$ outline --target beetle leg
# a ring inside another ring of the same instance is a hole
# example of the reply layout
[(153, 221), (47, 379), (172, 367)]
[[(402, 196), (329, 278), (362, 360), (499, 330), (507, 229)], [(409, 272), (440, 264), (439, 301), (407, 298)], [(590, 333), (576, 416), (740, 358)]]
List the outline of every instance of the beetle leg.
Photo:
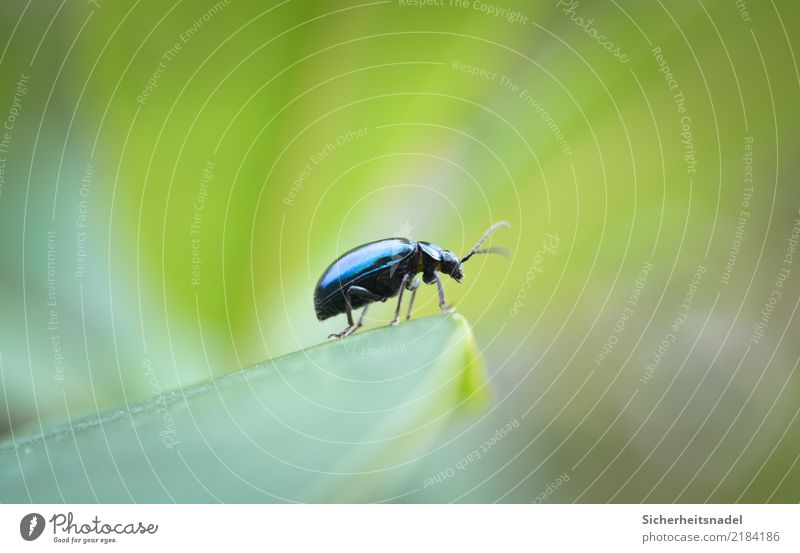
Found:
[(407, 273), (403, 277), (399, 290), (398, 301), (394, 316), (390, 323), (391, 326), (396, 326), (399, 321), (400, 311), (401, 309), (404, 292), (407, 287), (410, 277)]
[(419, 278), (415, 278), (408, 288), (411, 292), (411, 296), (409, 302), (407, 311), (406, 320), (410, 320), (411, 316), (412, 308), (418, 288), (420, 284)]
[(336, 339), (342, 338), (353, 334), (356, 330), (362, 326), (364, 315), (366, 311), (366, 305), (362, 312), (357, 324), (354, 322), (352, 314), (352, 303), (351, 298), (354, 296), (365, 298), (371, 301), (385, 301), (385, 298), (371, 292), (363, 287), (357, 286), (351, 286), (345, 293), (345, 303), (348, 326), (342, 332), (329, 335), (329, 338)]
[(453, 312), (452, 306), (446, 305), (444, 288), (440, 278), (438, 274), (434, 273), (434, 280), (437, 285), (438, 289), (439, 301), (439, 306), (443, 314), (448, 314)]
[(353, 333), (357, 327), (353, 322), (352, 313), (352, 308), (350, 300), (348, 295), (346, 295), (346, 314), (348, 322), (348, 325), (342, 332), (329, 335), (329, 339), (339, 339), (347, 336)]
[(334, 333), (329, 335), (328, 338), (329, 339), (333, 340), (340, 339), (351, 334), (353, 331), (353, 327), (348, 326), (344, 331), (338, 333)]
[(386, 298), (378, 295), (360, 286), (351, 286), (346, 293), (347, 302), (350, 303), (350, 297), (355, 296), (361, 297), (373, 302), (378, 301), (384, 302)]
[(332, 336), (339, 338), (350, 336), (363, 326), (364, 317), (368, 306), (364, 306), (359, 317), (358, 321), (354, 324), (348, 326), (345, 330), (340, 333)]
[(362, 310), (357, 323), (356, 326), (360, 328), (361, 327), (363, 326), (363, 323), (368, 306), (366, 304)]
[(358, 321), (356, 325), (356, 329), (363, 327), (363, 323), (368, 306), (369, 305), (365, 305), (360, 314)]

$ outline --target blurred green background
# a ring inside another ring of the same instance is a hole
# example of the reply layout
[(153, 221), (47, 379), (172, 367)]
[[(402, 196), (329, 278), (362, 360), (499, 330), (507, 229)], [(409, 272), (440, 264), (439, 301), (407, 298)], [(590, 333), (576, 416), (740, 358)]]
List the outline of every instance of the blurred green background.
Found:
[[(487, 255), (468, 262), (463, 283), (445, 282), (449, 301), (471, 322), (488, 368), (495, 401), (487, 410), (453, 424), (407, 477), (405, 501), (536, 502), (796, 502), (800, 496), (800, 388), (797, 307), (800, 300), (800, 261), (792, 248), (800, 227), (798, 140), (800, 84), (797, 61), (800, 8), (796, 2), (509, 2), (439, 0), (435, 2), (64, 1), (4, 0), (0, 18), (0, 139), (0, 433), (7, 442), (56, 424), (133, 403), (317, 343), (344, 327), (344, 320), (315, 321), (312, 290), (324, 268), (341, 253), (364, 242), (397, 234), (465, 253), (491, 223), (504, 218), (514, 225), (492, 239), (514, 251), (512, 260)], [(435, 288), (421, 288), (415, 317), (438, 313)], [(468, 466), (456, 466), (509, 423), (512, 429)], [(370, 310), (367, 326), (384, 325), (391, 317), (391, 302)]]

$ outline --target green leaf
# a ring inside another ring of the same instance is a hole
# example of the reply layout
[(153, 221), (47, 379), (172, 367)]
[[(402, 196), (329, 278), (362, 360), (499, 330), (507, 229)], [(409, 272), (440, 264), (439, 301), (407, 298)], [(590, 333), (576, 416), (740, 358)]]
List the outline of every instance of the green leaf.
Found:
[(463, 406), (481, 404), (487, 400), (487, 383), (471, 330), (463, 317), (453, 315), (426, 318), (370, 331), (296, 352), (200, 385), (160, 396), (128, 410), (105, 413), (96, 418), (21, 441), (0, 451), (0, 502), (159, 502), (386, 501), (415, 491), (408, 478), (416, 462), (435, 446), (442, 428)]

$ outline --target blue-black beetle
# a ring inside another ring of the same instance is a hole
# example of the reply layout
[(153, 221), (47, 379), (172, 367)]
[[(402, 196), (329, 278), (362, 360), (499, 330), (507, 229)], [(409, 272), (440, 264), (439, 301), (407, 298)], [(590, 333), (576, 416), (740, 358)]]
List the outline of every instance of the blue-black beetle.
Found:
[[(402, 238), (391, 238), (373, 242), (354, 248), (340, 257), (326, 269), (317, 284), (314, 293), (314, 304), (317, 318), (321, 321), (341, 313), (346, 313), (348, 325), (344, 331), (328, 336), (332, 338), (341, 338), (351, 334), (361, 327), (368, 304), (377, 301), (385, 302), (390, 297), (399, 296), (395, 314), (390, 324), (398, 324), (404, 291), (408, 289), (412, 293), (405, 318), (409, 319), (419, 281), (416, 275), (421, 272), (423, 281), (427, 284), (436, 284), (438, 288), (439, 306), (445, 314), (452, 310), (446, 305), (443, 285), (436, 272), (443, 272), (459, 282), (463, 276), (462, 265), (475, 254), (496, 253), (508, 255), (508, 251), (502, 248), (478, 248), (498, 228), (511, 226), (507, 222), (501, 221), (491, 226), (471, 250), (460, 259), (454, 253), (427, 242), (417, 242)], [(353, 321), (352, 311), (364, 306), (358, 322)]]

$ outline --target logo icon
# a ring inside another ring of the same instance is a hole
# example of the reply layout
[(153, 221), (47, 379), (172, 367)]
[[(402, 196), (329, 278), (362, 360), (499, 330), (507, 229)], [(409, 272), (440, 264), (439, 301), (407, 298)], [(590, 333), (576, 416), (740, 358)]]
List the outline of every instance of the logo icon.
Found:
[(43, 532), (45, 528), (45, 519), (41, 514), (35, 513), (31, 513), (22, 517), (20, 524), (20, 533), (22, 538), (27, 541), (32, 541), (37, 539)]

